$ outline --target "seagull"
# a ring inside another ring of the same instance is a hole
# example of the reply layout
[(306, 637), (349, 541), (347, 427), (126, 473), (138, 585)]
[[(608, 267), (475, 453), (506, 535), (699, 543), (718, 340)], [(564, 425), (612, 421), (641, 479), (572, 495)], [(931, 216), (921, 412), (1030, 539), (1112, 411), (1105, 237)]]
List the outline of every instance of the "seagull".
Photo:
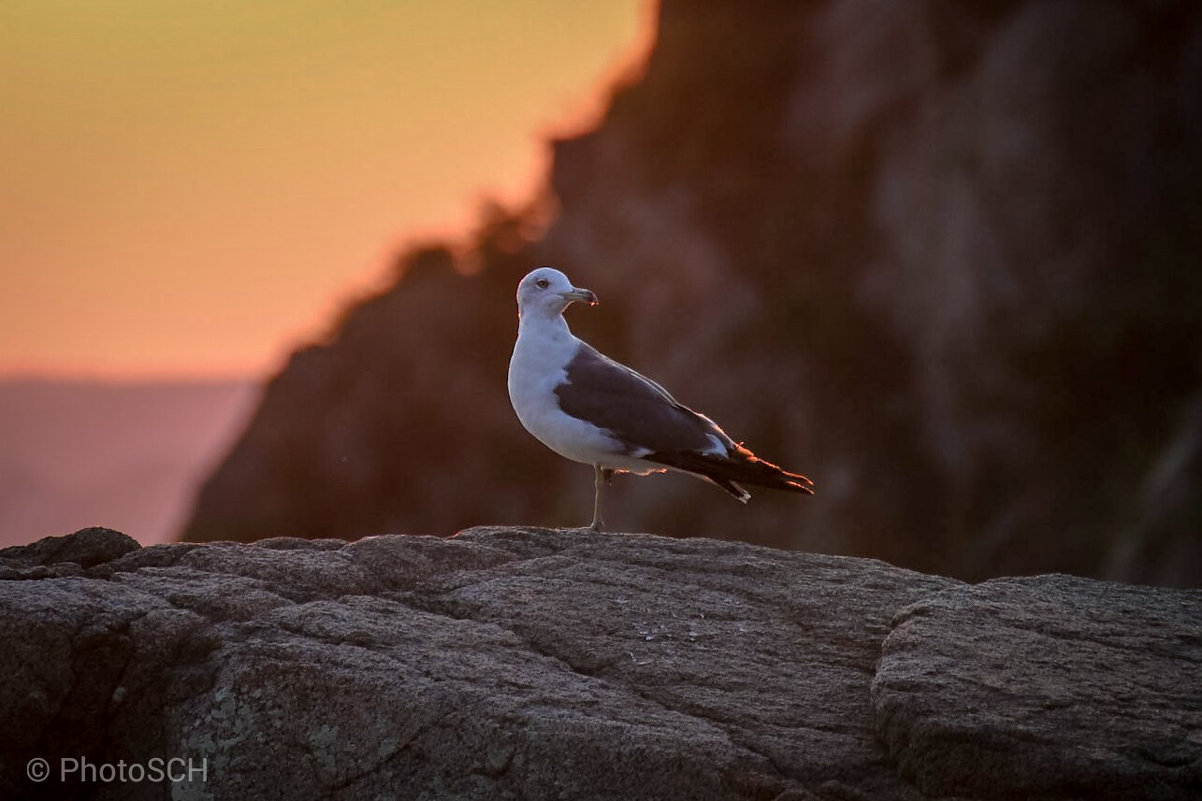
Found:
[(595, 467), (595, 492), (592, 531), (603, 529), (602, 492), (615, 473), (647, 474), (675, 470), (709, 481), (745, 504), (750, 496), (741, 483), (813, 495), (813, 482), (801, 474), (789, 472), (758, 457), (728, 435), (709, 418), (681, 404), (661, 385), (603, 354), (572, 334), (562, 313), (575, 301), (597, 307), (598, 299), (592, 291), (575, 287), (562, 271), (542, 265), (522, 278), (516, 291), (519, 319), (518, 334), (508, 371), (508, 390), (513, 408), (525, 429), (551, 450), (568, 459)]

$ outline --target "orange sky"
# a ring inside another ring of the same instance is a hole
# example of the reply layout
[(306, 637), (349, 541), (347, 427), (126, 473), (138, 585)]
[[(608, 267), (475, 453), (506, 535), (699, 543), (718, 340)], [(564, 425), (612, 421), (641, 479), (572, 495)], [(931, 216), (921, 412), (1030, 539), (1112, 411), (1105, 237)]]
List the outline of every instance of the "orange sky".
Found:
[(382, 278), (391, 256), (409, 238), (464, 230), (484, 196), (514, 201), (527, 197), (545, 167), (544, 135), (580, 126), (615, 73), (646, 49), (651, 20), (647, 0), (480, 0), (470, 1), (326, 0), (4, 0), (0, 17), (0, 373), (142, 377), (253, 375), (275, 367), (291, 346), (313, 334), (348, 298)]

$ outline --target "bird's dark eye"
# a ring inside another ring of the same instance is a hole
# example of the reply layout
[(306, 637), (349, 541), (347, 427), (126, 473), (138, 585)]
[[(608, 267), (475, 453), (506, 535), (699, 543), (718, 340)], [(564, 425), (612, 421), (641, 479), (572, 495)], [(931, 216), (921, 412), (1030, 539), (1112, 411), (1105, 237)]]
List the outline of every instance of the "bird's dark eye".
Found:
[(544, 278), (539, 278), (535, 283), (538, 288), (543, 289), (548, 288), (550, 284), (549, 280)]

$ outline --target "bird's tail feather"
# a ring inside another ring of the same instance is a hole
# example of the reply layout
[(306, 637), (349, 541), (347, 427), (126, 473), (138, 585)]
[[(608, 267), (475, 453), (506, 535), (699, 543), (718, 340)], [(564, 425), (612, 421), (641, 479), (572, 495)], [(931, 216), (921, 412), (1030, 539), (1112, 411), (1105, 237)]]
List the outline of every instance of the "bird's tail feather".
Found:
[(789, 472), (756, 456), (741, 446), (729, 456), (688, 451), (658, 452), (646, 455), (642, 458), (707, 479), (742, 502), (746, 502), (750, 495), (739, 485), (744, 484), (813, 495), (813, 482), (802, 474)]

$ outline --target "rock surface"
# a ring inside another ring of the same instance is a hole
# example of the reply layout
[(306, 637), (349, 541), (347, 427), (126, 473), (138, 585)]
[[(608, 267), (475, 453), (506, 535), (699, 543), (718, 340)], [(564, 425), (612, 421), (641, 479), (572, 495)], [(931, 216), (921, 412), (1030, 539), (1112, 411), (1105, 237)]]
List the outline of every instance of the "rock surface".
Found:
[(893, 621), (873, 682), (873, 700), (880, 732), (901, 771), (929, 796), (1121, 799), (1137, 798), (1182, 798), (1202, 792), (1202, 592), (1183, 593), (1062, 576), (1042, 576), (955, 587), (903, 609)]
[[(916, 799), (953, 795), (962, 798), (1197, 798), (1202, 781), (1202, 593), (1117, 585), (1056, 576), (968, 585), (868, 560), (780, 551), (721, 541), (524, 528), (480, 528), (449, 538), (386, 536), (352, 542), (291, 539), (131, 548), (125, 535), (99, 529), (0, 553), (0, 626), (6, 730), (0, 792), (5, 797), (191, 799), (291, 798), (376, 799)], [(204, 775), (175, 783), (86, 783), (58, 774), (62, 756), (99, 764), (144, 763), (152, 757), (204, 760)], [(33, 757), (48, 759), (53, 775), (38, 785), (24, 775)]]

